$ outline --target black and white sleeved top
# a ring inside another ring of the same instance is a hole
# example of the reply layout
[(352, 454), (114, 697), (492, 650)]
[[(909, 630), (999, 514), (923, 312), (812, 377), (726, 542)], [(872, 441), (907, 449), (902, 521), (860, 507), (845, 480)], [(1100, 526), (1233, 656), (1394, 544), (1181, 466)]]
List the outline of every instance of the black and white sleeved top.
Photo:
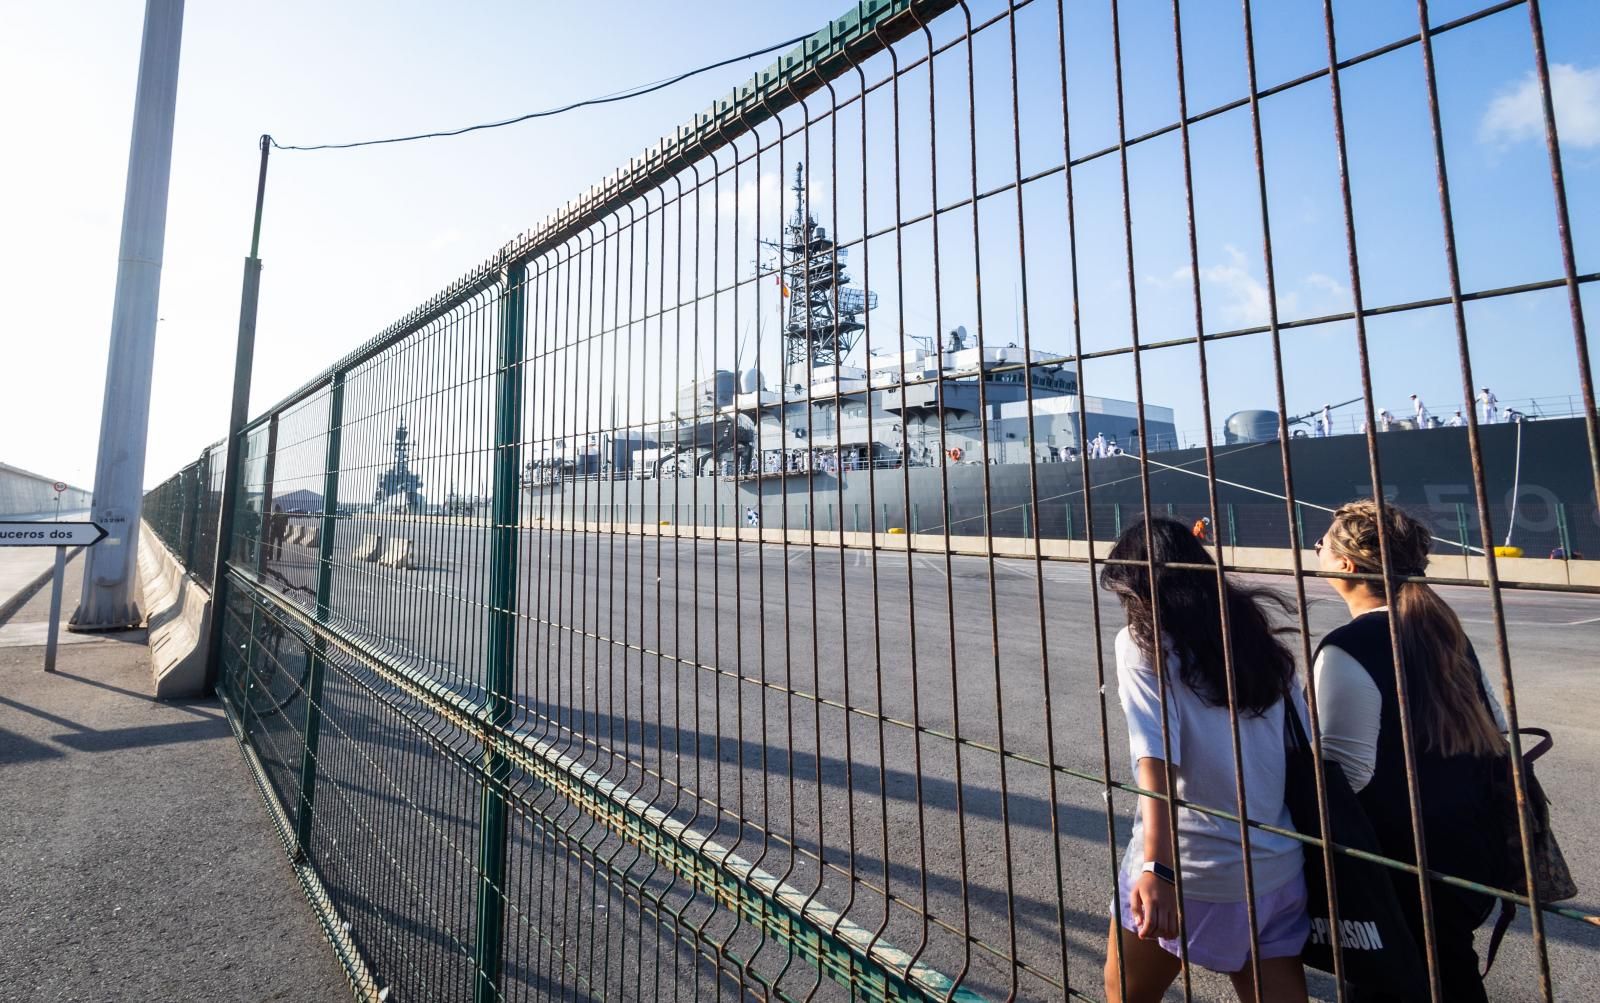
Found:
[[(1318, 652), (1313, 665), (1313, 684), (1318, 711), (1323, 753), (1326, 757), (1341, 764), (1353, 789), (1360, 792), (1370, 781), (1376, 768), (1382, 711), (1382, 695), (1371, 675), (1354, 656), (1334, 643), (1326, 643)], [(1484, 674), (1483, 689), (1497, 725), (1502, 731), (1506, 726), (1503, 712), (1495, 694), (1495, 688)], [(1360, 617), (1387, 611), (1387, 605), (1363, 612)]]

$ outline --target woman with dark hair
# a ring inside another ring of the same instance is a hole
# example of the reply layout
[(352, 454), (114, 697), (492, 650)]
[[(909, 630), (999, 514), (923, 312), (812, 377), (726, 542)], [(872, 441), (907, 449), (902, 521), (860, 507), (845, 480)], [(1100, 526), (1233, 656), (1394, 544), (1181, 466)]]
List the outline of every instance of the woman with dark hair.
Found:
[[(1390, 623), (1392, 617), (1406, 682), (1426, 852), (1431, 869), (1485, 883), (1501, 884), (1506, 842), (1492, 798), (1497, 770), (1506, 771), (1502, 721), (1471, 644), (1454, 612), (1427, 583), (1395, 580), (1424, 574), (1433, 540), (1427, 527), (1400, 509), (1367, 499), (1339, 507), (1326, 534), (1315, 546), (1322, 571), (1384, 575), (1379, 535), (1380, 517), (1396, 607), (1388, 608), (1382, 581), (1333, 578), (1327, 580), (1348, 607), (1352, 620), (1326, 635), (1316, 654), (1313, 674), (1324, 756), (1340, 764), (1363, 805), (1386, 856), (1412, 863), (1416, 860)], [(1434, 881), (1429, 884), (1444, 999), (1466, 1003), (1486, 1000), (1472, 935), (1493, 908), (1493, 898)], [(1393, 870), (1395, 888), (1419, 949), (1424, 945), (1420, 891), (1416, 877)], [(1362, 990), (1358, 1000), (1400, 999)]]
[[(1131, 760), (1139, 787), (1156, 792), (1173, 796), (1194, 804), (1239, 813), (1232, 718), (1236, 714), (1248, 818), (1273, 825), (1293, 827), (1285, 801), (1284, 712), (1301, 713), (1293, 657), (1268, 615), (1268, 604), (1288, 605), (1274, 593), (1225, 581), (1220, 591), (1212, 558), (1186, 525), (1156, 518), (1128, 529), (1112, 549), (1100, 583), (1120, 598), (1128, 623), (1115, 639), (1119, 697), (1127, 720)], [(1142, 796), (1131, 840), (1122, 860), (1104, 975), (1108, 1000), (1160, 1000), (1180, 970), (1175, 866), (1181, 867), (1187, 957), (1191, 962), (1229, 975), (1241, 1000), (1254, 1000), (1245, 856), (1237, 822), (1181, 805), (1176, 812), (1177, 847), (1174, 853), (1169, 802)], [(1249, 836), (1262, 1000), (1305, 1001), (1307, 990), (1300, 955), (1309, 931), (1301, 843), (1253, 828)], [(1229, 634), (1224, 645), (1224, 601)]]

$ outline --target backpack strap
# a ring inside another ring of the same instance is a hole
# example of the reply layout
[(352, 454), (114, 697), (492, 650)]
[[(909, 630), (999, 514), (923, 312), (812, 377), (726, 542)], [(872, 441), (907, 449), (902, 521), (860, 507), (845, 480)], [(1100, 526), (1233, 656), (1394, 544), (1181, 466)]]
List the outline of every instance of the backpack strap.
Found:
[[(1503, 899), (1487, 947), (1483, 975), (1487, 975), (1494, 962), (1499, 948), (1516, 914), (1516, 903)], [(1517, 733), (1536, 736), (1539, 740), (1532, 748), (1524, 749), (1522, 757), (1531, 777), (1531, 768), (1534, 761), (1541, 757), (1553, 747), (1553, 737), (1548, 730), (1540, 728), (1520, 727)], [(1532, 805), (1536, 822), (1540, 818), (1542, 805), (1536, 803)]]
[(1519, 734), (1536, 736), (1540, 740), (1530, 749), (1524, 748), (1522, 757), (1525, 763), (1530, 765), (1553, 747), (1553, 737), (1547, 729), (1528, 727), (1519, 727), (1517, 730)]
[(1502, 900), (1500, 911), (1494, 925), (1486, 951), (1485, 962), (1482, 975), (1486, 977), (1493, 964), (1502, 941), (1508, 931), (1516, 913), (1516, 904), (1509, 900)]

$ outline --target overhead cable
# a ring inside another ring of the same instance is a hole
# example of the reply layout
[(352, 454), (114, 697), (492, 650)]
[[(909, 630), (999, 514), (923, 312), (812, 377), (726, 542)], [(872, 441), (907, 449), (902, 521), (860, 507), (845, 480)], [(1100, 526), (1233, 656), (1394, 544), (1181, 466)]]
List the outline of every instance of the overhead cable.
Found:
[(533, 112), (507, 119), (452, 129), (396, 137), (349, 142), (308, 145), (282, 144), (269, 137), (272, 147), (281, 150), (306, 151), (341, 149), (400, 143), (429, 139), (457, 136), (476, 131), (499, 128), (535, 119), (550, 117), (586, 107), (620, 102), (650, 94), (703, 73), (796, 45), (810, 36), (803, 35), (683, 72), (674, 76), (611, 94), (575, 102), (555, 108)]

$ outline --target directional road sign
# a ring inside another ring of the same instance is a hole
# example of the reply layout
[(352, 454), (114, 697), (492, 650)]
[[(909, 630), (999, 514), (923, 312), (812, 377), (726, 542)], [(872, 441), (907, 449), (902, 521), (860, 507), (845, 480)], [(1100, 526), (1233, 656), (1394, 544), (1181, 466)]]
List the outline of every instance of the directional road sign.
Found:
[(94, 522), (0, 522), (0, 546), (86, 546), (94, 544), (107, 535), (107, 531)]
[(90, 546), (107, 536), (107, 530), (93, 522), (0, 522), (0, 546), (52, 546), (56, 548), (45, 655), (44, 670), (52, 673), (55, 668), (60, 612), (67, 548), (75, 546)]

